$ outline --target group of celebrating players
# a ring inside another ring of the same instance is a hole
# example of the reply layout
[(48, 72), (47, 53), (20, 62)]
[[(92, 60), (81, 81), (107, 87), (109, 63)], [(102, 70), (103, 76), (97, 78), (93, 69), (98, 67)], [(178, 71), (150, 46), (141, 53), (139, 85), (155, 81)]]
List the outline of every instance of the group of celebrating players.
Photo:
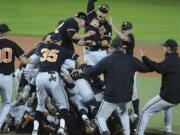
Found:
[[(157, 111), (157, 107), (150, 108), (162, 99), (170, 100), (166, 96), (158, 97), (149, 103), (140, 117), (139, 110), (139, 99), (137, 95), (136, 82), (136, 71), (147, 72), (156, 71), (157, 65), (144, 56), (142, 50), (141, 52), (144, 63), (133, 57), (133, 52), (135, 44), (134, 36), (131, 32), (132, 28), (132, 24), (128, 21), (122, 22), (121, 29), (117, 29), (113, 23), (112, 18), (106, 20), (109, 10), (109, 6), (105, 4), (100, 5), (96, 14), (95, 5), (96, 0), (88, 0), (87, 9), (87, 14), (83, 12), (79, 12), (73, 17), (59, 21), (55, 30), (45, 35), (36, 45), (32, 50), (25, 54), (23, 50), (14, 42), (4, 38), (0, 39), (0, 87), (3, 105), (0, 114), (0, 128), (6, 132), (13, 129), (17, 132), (30, 132), (34, 135), (45, 134), (72, 135), (93, 134), (108, 135), (112, 134), (116, 135), (121, 134), (128, 135), (132, 134), (143, 135), (149, 116)], [(17, 98), (12, 104), (11, 101), (13, 90), (13, 78), (15, 56), (21, 61), (20, 67), (16, 70), (14, 75), (17, 85)], [(178, 98), (175, 103), (170, 101), (168, 105), (162, 100), (159, 106), (164, 104), (165, 114), (170, 115), (170, 107), (178, 103)], [(79, 61), (79, 54), (75, 52), (74, 45), (83, 46), (83, 51), (84, 61)], [(173, 53), (177, 51), (177, 45), (176, 41), (170, 39), (163, 45), (172, 49), (176, 48)], [(127, 105), (128, 101), (132, 101), (134, 116), (132, 121), (130, 121)], [(5, 36), (10, 29), (6, 24), (0, 24), (0, 31), (1, 37)], [(165, 130), (168, 135), (172, 132), (170, 120), (168, 119), (165, 126)], [(112, 29), (118, 36), (111, 41), (112, 35)], [(86, 32), (80, 35), (79, 31), (83, 26)], [(158, 71), (162, 73), (160, 68)]]

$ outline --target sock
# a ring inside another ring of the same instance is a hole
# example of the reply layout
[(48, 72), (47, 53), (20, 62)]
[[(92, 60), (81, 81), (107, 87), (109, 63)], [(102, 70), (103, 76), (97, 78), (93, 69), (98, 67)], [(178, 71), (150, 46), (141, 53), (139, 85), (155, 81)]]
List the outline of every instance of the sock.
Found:
[(39, 111), (37, 111), (35, 112), (34, 121), (34, 125), (33, 130), (38, 131), (39, 127), (39, 122), (40, 124), (43, 118), (43, 113)]
[(59, 120), (60, 118), (60, 123), (59, 127), (61, 128), (65, 128), (66, 121), (67, 117), (68, 111), (67, 109), (61, 109), (60, 111)]
[(135, 113), (139, 118), (139, 98), (133, 101), (132, 102), (133, 107), (134, 111), (134, 115)]
[(33, 129), (34, 131), (38, 131), (39, 127), (39, 122), (36, 120), (34, 120), (34, 125)]
[(83, 120), (87, 120), (88, 119), (88, 115), (85, 109), (80, 109), (79, 113), (81, 117)]
[(65, 120), (62, 118), (60, 119), (60, 123), (59, 127), (65, 129)]

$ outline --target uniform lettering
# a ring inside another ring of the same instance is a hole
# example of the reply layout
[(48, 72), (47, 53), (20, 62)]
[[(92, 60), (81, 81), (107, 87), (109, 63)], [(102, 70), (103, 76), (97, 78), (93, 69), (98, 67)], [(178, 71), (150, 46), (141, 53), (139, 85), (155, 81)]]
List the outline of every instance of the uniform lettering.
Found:
[(59, 51), (54, 49), (50, 50), (46, 48), (44, 48), (41, 50), (42, 56), (40, 58), (41, 63), (42, 62), (46, 61), (51, 62), (56, 62), (57, 60)]
[(98, 28), (99, 26), (99, 21), (97, 19), (93, 19), (90, 24), (95, 27)]
[(103, 26), (102, 25), (99, 29), (99, 33), (102, 35), (104, 35), (105, 31), (106, 33), (106, 28)]
[(2, 48), (4, 49), (0, 49), (0, 62), (7, 63), (13, 62), (12, 61), (12, 49), (10, 48)]

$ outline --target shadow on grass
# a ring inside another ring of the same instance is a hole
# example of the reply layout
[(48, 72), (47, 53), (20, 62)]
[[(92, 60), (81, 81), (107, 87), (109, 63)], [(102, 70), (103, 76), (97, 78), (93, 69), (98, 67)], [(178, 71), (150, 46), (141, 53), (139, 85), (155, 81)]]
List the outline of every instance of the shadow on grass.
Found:
[[(156, 129), (147, 129), (147, 132), (146, 130), (145, 135), (165, 135), (164, 132), (164, 131)], [(180, 134), (170, 134), (173, 135), (180, 135)]]

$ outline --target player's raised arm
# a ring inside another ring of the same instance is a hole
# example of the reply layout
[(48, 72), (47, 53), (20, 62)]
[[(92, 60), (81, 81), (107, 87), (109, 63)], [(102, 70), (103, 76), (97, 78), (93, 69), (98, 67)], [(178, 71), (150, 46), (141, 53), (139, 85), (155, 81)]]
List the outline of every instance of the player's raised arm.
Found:
[(92, 13), (95, 13), (95, 4), (94, 3), (98, 0), (88, 0), (87, 9), (87, 13), (88, 15)]
[(113, 22), (112, 17), (109, 17), (109, 22), (112, 28), (119, 38), (125, 41), (128, 41), (129, 37), (128, 39), (128, 36), (127, 36), (117, 29)]

